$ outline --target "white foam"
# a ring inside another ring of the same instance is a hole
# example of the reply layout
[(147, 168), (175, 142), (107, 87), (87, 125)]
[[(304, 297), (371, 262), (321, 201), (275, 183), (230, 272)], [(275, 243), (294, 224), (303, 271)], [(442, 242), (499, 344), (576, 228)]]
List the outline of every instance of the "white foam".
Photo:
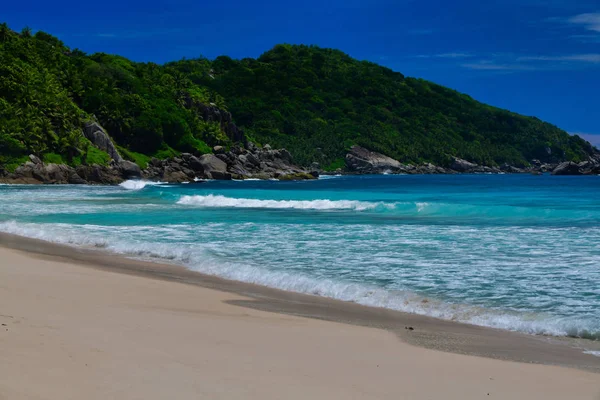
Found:
[[(471, 305), (447, 303), (402, 290), (390, 290), (370, 285), (328, 278), (313, 277), (302, 273), (270, 269), (247, 262), (233, 261), (217, 255), (220, 243), (203, 243), (186, 237), (185, 226), (171, 225), (158, 227), (142, 226), (117, 226), (19, 223), (11, 221), (0, 223), (1, 231), (63, 244), (101, 248), (120, 254), (140, 259), (165, 261), (183, 265), (196, 271), (238, 281), (248, 282), (290, 291), (327, 297), (374, 307), (386, 308), (443, 319), (533, 334), (560, 336), (598, 337), (598, 326), (594, 321), (564, 318), (538, 313), (529, 313), (495, 310)], [(156, 241), (161, 237), (167, 237), (178, 241), (169, 243)], [(585, 351), (589, 355), (600, 356), (600, 351)]]
[(160, 185), (165, 183), (163, 182), (158, 182), (142, 180), (128, 180), (123, 182), (118, 186), (120, 186), (125, 189), (130, 190), (140, 190), (147, 186), (155, 186)]
[(589, 354), (597, 357), (600, 357), (600, 351), (584, 351), (585, 354)]
[(329, 200), (325, 199), (317, 200), (270, 200), (239, 198), (232, 198), (213, 194), (204, 196), (197, 195), (191, 196), (183, 196), (176, 204), (212, 208), (224, 207), (229, 208), (256, 208), (279, 209), (295, 209), (318, 210), (350, 210), (361, 211), (370, 210), (382, 207), (389, 208), (393, 208), (394, 204), (378, 202), (366, 202), (351, 200)]

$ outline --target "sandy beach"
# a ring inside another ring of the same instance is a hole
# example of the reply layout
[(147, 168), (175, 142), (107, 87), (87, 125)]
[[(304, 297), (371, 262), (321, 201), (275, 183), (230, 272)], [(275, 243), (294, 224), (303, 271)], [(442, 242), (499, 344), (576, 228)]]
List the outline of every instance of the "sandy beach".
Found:
[(545, 339), (392, 312), (228, 282), (195, 274), (179, 267), (150, 264), (3, 235), (0, 239), (0, 378), (0, 399), (294, 399), (600, 399), (600, 359)]

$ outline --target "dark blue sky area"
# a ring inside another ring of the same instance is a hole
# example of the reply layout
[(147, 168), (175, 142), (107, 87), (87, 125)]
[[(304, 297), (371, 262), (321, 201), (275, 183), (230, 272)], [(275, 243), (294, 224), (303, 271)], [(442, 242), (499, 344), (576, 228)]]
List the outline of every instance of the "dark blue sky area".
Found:
[(301, 43), (337, 48), (357, 58), (374, 61), (410, 76), (421, 77), (456, 89), (484, 102), (551, 122), (569, 131), (585, 134), (587, 139), (600, 144), (600, 0), (507, 0), (501, 1), (462, 0), (456, 1), (426, 0), (370, 0), (243, 1), (239, 0), (205, 1), (109, 0), (101, 2), (63, 1), (36, 1), (3, 1), (0, 18), (17, 31), (26, 26), (59, 36), (68, 45), (89, 52), (100, 51), (119, 54), (138, 61), (163, 62), (202, 55), (211, 58), (224, 54), (237, 58), (255, 57), (279, 43)]

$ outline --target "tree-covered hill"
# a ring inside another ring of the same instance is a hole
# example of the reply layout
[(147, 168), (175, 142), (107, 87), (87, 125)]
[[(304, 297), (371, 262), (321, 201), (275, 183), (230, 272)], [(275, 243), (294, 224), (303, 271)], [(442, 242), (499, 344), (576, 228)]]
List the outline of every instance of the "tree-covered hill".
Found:
[[(206, 59), (183, 60), (163, 65), (133, 62), (123, 57), (101, 53), (90, 55), (69, 48), (51, 35), (26, 29), (17, 34), (4, 23), (0, 27), (0, 164), (15, 165), (31, 152), (49, 161), (72, 164), (108, 162), (107, 155), (92, 146), (81, 134), (82, 125), (94, 117), (106, 129), (125, 157), (143, 164), (152, 156), (165, 157), (179, 152), (206, 153), (215, 145), (227, 145), (247, 139), (288, 149), (299, 163), (308, 164), (315, 160), (328, 167), (340, 167), (347, 148), (356, 144), (406, 162), (429, 161), (444, 165), (454, 155), (480, 164), (495, 165), (507, 162), (518, 166), (536, 158), (546, 162), (586, 159), (594, 150), (587, 142), (547, 123), (482, 104), (467, 96), (427, 81), (405, 77), (401, 74), (369, 62), (354, 60), (340, 51), (304, 46), (279, 45), (256, 59), (236, 60), (223, 56), (211, 61)], [(233, 120), (213, 116), (229, 115), (228, 110), (233, 114)], [(245, 137), (232, 123), (245, 129)]]
[(480, 164), (495, 165), (506, 162), (516, 165), (537, 159), (547, 162), (584, 159), (592, 149), (585, 141), (539, 119), (526, 117), (477, 102), (468, 96), (422, 79), (408, 78), (399, 73), (370, 62), (356, 60), (339, 51), (311, 46), (278, 45), (257, 59), (233, 60), (227, 57), (219, 57), (213, 63), (216, 80), (199, 80), (226, 98), (238, 124), (245, 128), (247, 133), (258, 141), (286, 147), (300, 160), (306, 163), (315, 160), (330, 163), (342, 157), (350, 144), (357, 144), (382, 153), (402, 161), (445, 163), (449, 156), (457, 156)]
[(211, 146), (231, 143), (220, 123), (205, 117), (207, 108), (225, 109), (223, 97), (203, 87), (192, 83), (189, 78), (173, 68), (150, 63), (136, 63), (119, 56), (103, 54), (87, 55), (78, 50), (71, 50), (56, 38), (40, 31), (32, 35), (28, 28), (18, 34), (10, 30), (5, 23), (0, 28), (0, 164), (14, 164), (30, 153), (43, 156), (47, 159), (73, 164), (106, 160), (81, 134), (83, 124), (94, 117), (102, 124), (125, 155), (142, 164), (151, 155), (162, 157), (175, 154), (180, 151), (199, 153), (211, 152)]

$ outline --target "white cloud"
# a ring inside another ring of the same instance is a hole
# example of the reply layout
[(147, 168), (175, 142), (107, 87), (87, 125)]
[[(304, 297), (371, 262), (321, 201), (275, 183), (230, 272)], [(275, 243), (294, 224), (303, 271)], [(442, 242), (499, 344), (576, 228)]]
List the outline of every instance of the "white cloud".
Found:
[(583, 14), (580, 14), (572, 17), (567, 20), (569, 23), (583, 26), (585, 29), (597, 32), (600, 32), (600, 13), (587, 13)]
[(435, 54), (427, 55), (418, 55), (413, 57), (418, 58), (440, 58), (453, 59), (468, 58), (473, 57), (473, 55), (468, 53), (460, 52), (450, 52), (448, 53)]
[(506, 72), (517, 71), (532, 71), (538, 69), (534, 66), (524, 64), (514, 63), (498, 63), (491, 61), (486, 60), (474, 63), (468, 63), (462, 64), (462, 67), (469, 69), (475, 70), (490, 71), (502, 71)]
[(521, 61), (556, 61), (575, 62), (596, 63), (600, 63), (600, 54), (576, 54), (572, 55), (550, 56), (526, 56), (518, 58)]

